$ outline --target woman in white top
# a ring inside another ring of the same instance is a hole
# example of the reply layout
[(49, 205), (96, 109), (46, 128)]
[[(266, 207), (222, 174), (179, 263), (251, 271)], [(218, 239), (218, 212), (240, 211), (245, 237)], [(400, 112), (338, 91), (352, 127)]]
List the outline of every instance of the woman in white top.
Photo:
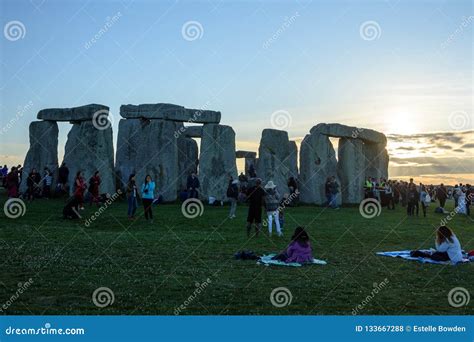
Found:
[(456, 236), (451, 229), (446, 226), (442, 226), (437, 229), (435, 244), (436, 246), (436, 252), (430, 253), (419, 251), (415, 251), (411, 252), (411, 257), (421, 257), (430, 258), (436, 261), (450, 261), (454, 264), (463, 261), (462, 252), (460, 243)]

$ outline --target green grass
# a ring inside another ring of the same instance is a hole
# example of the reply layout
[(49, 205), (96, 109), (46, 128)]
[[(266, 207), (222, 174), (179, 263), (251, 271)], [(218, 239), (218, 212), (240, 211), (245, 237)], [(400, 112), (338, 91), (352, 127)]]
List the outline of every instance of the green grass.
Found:
[[(83, 221), (66, 221), (60, 218), (63, 200), (38, 200), (27, 204), (26, 215), (16, 219), (8, 219), (2, 213), (0, 217), (0, 258), (1, 262), (0, 307), (18, 290), (18, 283), (33, 278), (33, 284), (2, 313), (11, 314), (149, 314), (170, 315), (192, 295), (196, 288), (195, 282), (202, 283), (209, 277), (211, 282), (180, 314), (188, 314), (266, 314), (334, 314), (351, 315), (353, 309), (372, 293), (374, 284), (388, 279), (388, 284), (359, 312), (364, 315), (383, 314), (436, 314), (457, 315), (474, 314), (474, 297), (468, 305), (458, 308), (450, 307), (447, 299), (449, 290), (459, 286), (467, 288), (473, 297), (474, 264), (455, 266), (427, 265), (374, 255), (376, 251), (383, 251), (432, 247), (434, 240), (434, 231), (443, 215), (433, 214), (434, 206), (430, 207), (428, 217), (407, 217), (400, 206), (394, 211), (383, 210), (380, 216), (372, 219), (362, 218), (356, 206), (335, 211), (311, 206), (286, 209), (285, 238), (262, 236), (248, 240), (245, 233), (246, 206), (239, 206), (236, 220), (226, 220), (228, 207), (206, 207), (202, 216), (194, 219), (185, 219), (178, 204), (163, 205), (154, 209), (155, 220), (153, 225), (146, 223), (142, 217), (130, 222), (126, 216), (126, 204), (122, 202), (113, 203), (90, 227), (85, 227)], [(237, 250), (248, 249), (258, 253), (277, 252), (285, 247), (296, 225), (307, 226), (312, 240), (315, 258), (326, 259), (329, 265), (294, 268), (261, 266), (252, 261), (235, 261), (232, 256)], [(470, 218), (458, 214), (450, 224), (466, 250), (474, 249), (474, 224)], [(110, 287), (115, 295), (114, 304), (99, 309), (92, 302), (92, 293), (100, 286)], [(293, 295), (291, 304), (282, 308), (274, 307), (270, 301), (270, 292), (277, 287), (287, 287)], [(87, 205), (82, 217), (89, 217), (95, 210)]]

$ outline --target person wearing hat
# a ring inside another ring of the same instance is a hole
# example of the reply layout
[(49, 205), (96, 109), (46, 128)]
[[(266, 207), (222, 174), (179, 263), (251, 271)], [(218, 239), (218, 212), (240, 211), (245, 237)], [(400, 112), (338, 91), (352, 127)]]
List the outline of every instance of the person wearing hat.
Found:
[(255, 185), (248, 189), (248, 195), (247, 199), (249, 203), (249, 206), (247, 220), (247, 236), (250, 237), (250, 233), (253, 222), (256, 226), (256, 237), (259, 233), (261, 228), (261, 211), (265, 195), (265, 192), (261, 186), (261, 179), (257, 178), (255, 181)]
[(239, 190), (238, 186), (239, 182), (238, 180), (233, 180), (232, 176), (231, 178), (230, 176), (229, 183), (227, 190), (227, 197), (229, 198), (231, 205), (229, 216), (229, 219), (232, 219), (236, 217), (235, 212), (236, 214), (237, 202), (239, 194)]
[(267, 212), (268, 222), (268, 226), (269, 236), (273, 235), (272, 234), (272, 230), (273, 220), (274, 219), (278, 236), (282, 236), (280, 225), (278, 212), (279, 206), (279, 194), (274, 183), (270, 179), (265, 186), (265, 207)]

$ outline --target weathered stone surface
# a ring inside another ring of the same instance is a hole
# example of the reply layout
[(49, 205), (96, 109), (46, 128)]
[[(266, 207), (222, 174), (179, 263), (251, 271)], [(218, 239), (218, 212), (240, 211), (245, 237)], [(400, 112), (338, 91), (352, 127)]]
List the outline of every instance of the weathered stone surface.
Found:
[(183, 127), (184, 131), (184, 135), (189, 138), (201, 138), (202, 136), (202, 126), (186, 126), (188, 127)]
[(258, 159), (256, 158), (245, 158), (245, 161), (244, 166), (245, 170), (244, 174), (247, 176), (251, 176), (250, 175), (248, 171), (249, 171), (252, 165), (256, 173), (257, 167), (257, 163)]
[(159, 119), (163, 119), (182, 122), (205, 123), (219, 123), (221, 118), (221, 113), (217, 111), (194, 109), (188, 109), (182, 106), (164, 103), (160, 103), (156, 104), (124, 105), (120, 106), (120, 115), (124, 118), (136, 118)]
[(20, 191), (23, 192), (27, 189), (26, 180), (28, 175), (33, 168), (36, 168), (43, 178), (45, 166), (49, 168), (53, 174), (53, 184), (54, 186), (57, 175), (58, 161), (58, 126), (56, 122), (48, 121), (35, 121), (30, 123), (29, 130), (29, 136), (30, 146), (23, 164), (23, 175), (20, 187)]
[(354, 204), (359, 203), (363, 199), (364, 191), (363, 187), (366, 173), (366, 159), (364, 155), (364, 144), (360, 139), (344, 138), (339, 139), (337, 172), (341, 182), (342, 196), (342, 203)]
[(388, 178), (388, 168), (389, 158), (387, 150), (384, 144), (368, 143), (364, 143), (364, 153), (366, 160), (366, 168), (365, 176), (368, 176), (378, 178)]
[(262, 178), (263, 182), (267, 182), (271, 180), (277, 185), (277, 189), (281, 195), (289, 192), (287, 184), (290, 176), (290, 146), (287, 132), (274, 129), (264, 129), (261, 137), (259, 149), (259, 158), (257, 166), (257, 176)]
[(325, 184), (328, 177), (337, 176), (337, 161), (334, 148), (328, 136), (321, 134), (315, 133), (306, 135), (301, 144), (300, 149), (300, 175), (299, 179), (300, 193), (300, 200), (305, 203), (319, 204), (320, 205), (326, 203), (325, 188)]
[(178, 155), (179, 177), (180, 180), (179, 185), (179, 190), (184, 190), (187, 186), (187, 177), (193, 172), (197, 173), (198, 161), (199, 155), (197, 142), (191, 138), (183, 137), (178, 138)]
[(229, 176), (237, 178), (237, 171), (235, 153), (235, 133), (231, 126), (213, 124), (205, 124), (203, 127), (203, 135), (201, 141), (199, 164), (199, 177), (201, 185), (201, 197), (206, 199), (210, 196), (214, 196), (218, 201), (223, 200), (227, 200), (226, 192), (228, 184)]
[(179, 176), (178, 163), (178, 149), (177, 138), (173, 135), (179, 127), (175, 122), (164, 120), (158, 120), (122, 119), (119, 123), (119, 127), (116, 157), (116, 171), (122, 182), (122, 186), (126, 185), (130, 174), (135, 173), (137, 183), (140, 187), (148, 173), (156, 183), (155, 195), (162, 194), (164, 201), (174, 201), (177, 197), (178, 187), (181, 181)]
[(322, 123), (315, 126), (311, 129), (310, 133), (318, 133), (326, 135), (333, 137), (348, 138), (357, 138), (365, 141), (366, 142), (378, 143), (386, 145), (387, 140), (385, 134), (370, 129), (360, 128), (334, 123), (328, 124)]
[(288, 158), (289, 172), (290, 176), (296, 178), (294, 179), (298, 179), (298, 159), (297, 161), (298, 155), (298, 151), (297, 146), (295, 141), (289, 141), (289, 154)]
[(100, 171), (101, 182), (100, 189), (100, 193), (107, 193), (112, 194), (116, 191), (115, 186), (114, 160), (113, 147), (113, 136), (111, 127), (104, 129), (97, 129), (91, 121), (83, 121), (79, 123), (73, 124), (68, 136), (65, 148), (64, 160), (69, 168), (69, 177), (70, 191), (73, 192), (73, 184), (77, 171), (82, 171), (87, 182), (96, 170)]
[(256, 152), (248, 151), (239, 150), (237, 151), (236, 152), (236, 158), (245, 158), (254, 159), (256, 158), (257, 154)]
[(89, 104), (84, 106), (69, 108), (57, 108), (45, 109), (38, 111), (37, 118), (41, 120), (56, 121), (82, 121), (91, 120), (94, 118), (94, 114), (100, 111), (100, 116), (107, 116), (109, 111), (109, 107), (99, 104)]

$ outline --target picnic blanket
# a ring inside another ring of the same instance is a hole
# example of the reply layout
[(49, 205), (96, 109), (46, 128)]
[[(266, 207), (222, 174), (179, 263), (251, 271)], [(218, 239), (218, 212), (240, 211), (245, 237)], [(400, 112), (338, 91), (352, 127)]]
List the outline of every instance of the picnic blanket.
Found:
[(295, 262), (287, 263), (282, 261), (276, 260), (272, 260), (272, 258), (277, 254), (267, 254), (269, 255), (264, 255), (260, 257), (256, 264), (268, 266), (272, 265), (281, 266), (300, 267), (306, 265), (311, 265), (315, 264), (320, 265), (326, 265), (327, 263), (326, 261), (313, 258), (313, 262), (303, 263), (305, 264)]
[[(405, 250), (401, 251), (379, 252), (375, 253), (377, 255), (400, 258), (408, 260), (417, 261), (422, 263), (439, 264), (445, 265), (452, 264), (450, 261), (436, 261), (429, 258), (417, 257), (411, 257), (410, 254), (411, 250)], [(468, 259), (467, 254), (463, 253), (463, 257), (464, 257), (463, 261), (460, 263), (466, 263), (470, 262), (470, 259)], [(420, 251), (430, 253), (436, 251), (433, 249), (429, 249), (427, 250), (422, 250)]]

